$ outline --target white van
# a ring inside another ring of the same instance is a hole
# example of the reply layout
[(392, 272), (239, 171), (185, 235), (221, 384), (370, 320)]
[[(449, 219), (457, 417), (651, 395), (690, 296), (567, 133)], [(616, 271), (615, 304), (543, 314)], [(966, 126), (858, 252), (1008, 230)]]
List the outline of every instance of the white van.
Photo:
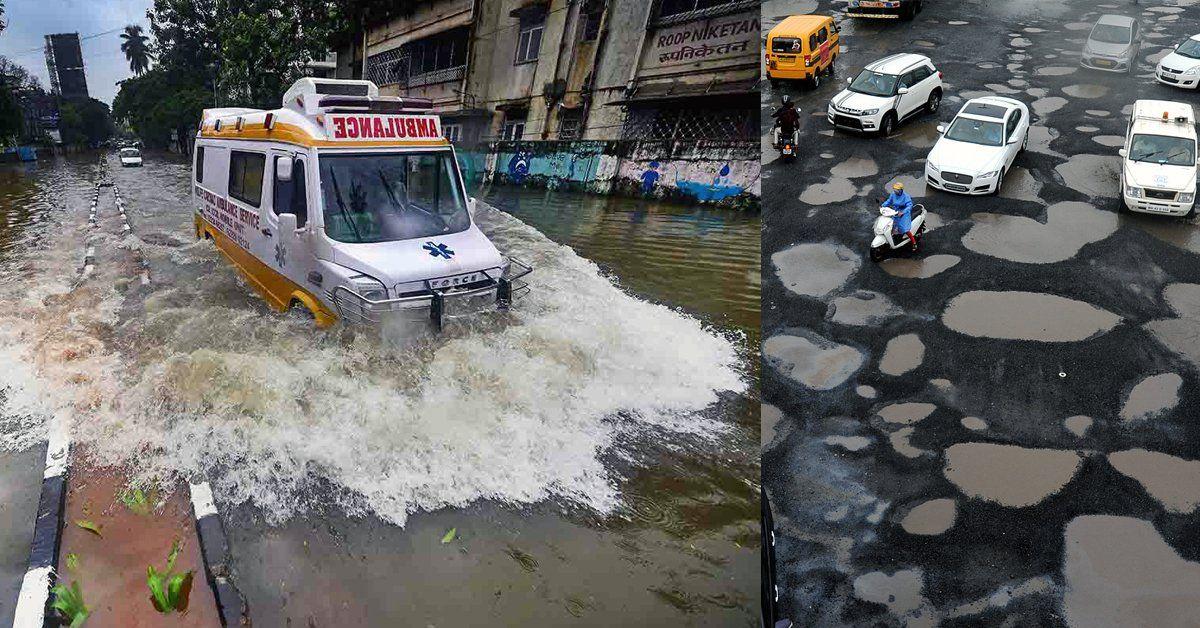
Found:
[(532, 271), (529, 266), (503, 256), (472, 220), (475, 199), (467, 197), (452, 146), (443, 138), (441, 124), (427, 100), (378, 96), (378, 88), (369, 81), (301, 78), (284, 94), (283, 108), (270, 111), (237, 108), (205, 109), (197, 135), (193, 163), (196, 236), (211, 239), (274, 309), (281, 311), (302, 305), (322, 328), (342, 319), (356, 323), (378, 324), (397, 319), (429, 319), (440, 329), (444, 317), (506, 306), (529, 288), (520, 278)]
[(119, 153), (119, 157), (122, 167), (138, 167), (142, 166), (142, 158), (140, 152), (137, 148), (129, 147), (120, 149)]
[(1197, 188), (1197, 137), (1194, 112), (1191, 104), (1168, 101), (1140, 100), (1135, 103), (1130, 116), (1125, 145), (1118, 151), (1122, 158), (1121, 185), (1122, 208), (1138, 212), (1191, 217), (1195, 215), (1195, 196)]

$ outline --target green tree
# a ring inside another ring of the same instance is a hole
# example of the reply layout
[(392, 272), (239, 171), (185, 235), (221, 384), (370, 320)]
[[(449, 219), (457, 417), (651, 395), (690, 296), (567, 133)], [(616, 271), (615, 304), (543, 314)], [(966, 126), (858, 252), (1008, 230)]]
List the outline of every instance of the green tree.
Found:
[(109, 107), (99, 100), (90, 98), (85, 100), (65, 101), (59, 104), (59, 126), (63, 142), (67, 144), (96, 144), (111, 137), (113, 129)]
[(125, 27), (124, 32), (119, 36), (122, 40), (121, 49), (128, 61), (131, 69), (136, 75), (140, 75), (148, 69), (152, 55), (148, 46), (149, 37), (143, 33), (142, 27), (138, 25), (130, 25)]

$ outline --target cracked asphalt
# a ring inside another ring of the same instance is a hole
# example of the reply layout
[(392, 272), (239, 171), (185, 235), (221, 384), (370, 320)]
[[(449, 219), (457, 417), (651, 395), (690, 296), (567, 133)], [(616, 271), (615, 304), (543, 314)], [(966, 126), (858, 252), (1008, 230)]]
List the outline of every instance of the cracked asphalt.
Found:
[[(1156, 84), (1154, 65), (1182, 40), (1200, 31), (1200, 6), (1193, 0), (1141, 2), (931, 0), (911, 24), (842, 21), (843, 46), (837, 77), (814, 92), (800, 85), (762, 86), (764, 114), (789, 92), (802, 110), (800, 160), (781, 164), (764, 140), (763, 313), (763, 480), (774, 510), (781, 612), (799, 625), (1197, 626), (1194, 605), (1200, 597), (1200, 393), (1200, 221), (1117, 213), (1119, 147), (1131, 105), (1137, 98), (1200, 102), (1196, 94)], [(949, 121), (965, 100), (990, 93), (1021, 99), (1034, 112), (1029, 150), (1019, 157), (1000, 197), (961, 197), (924, 189), (920, 181), (937, 123)], [(887, 139), (833, 132), (823, 115), (828, 101), (862, 65), (896, 51), (927, 54), (945, 75), (946, 97), (937, 115), (921, 115)], [(920, 256), (871, 264), (866, 253), (878, 204), (896, 179), (932, 214)], [(1146, 35), (1135, 74), (1102, 74), (1078, 68), (1079, 54), (1091, 25), (1102, 13), (1128, 14), (1142, 20)], [(789, 13), (840, 14), (846, 3), (826, 0), (769, 0), (763, 4), (764, 33)]]

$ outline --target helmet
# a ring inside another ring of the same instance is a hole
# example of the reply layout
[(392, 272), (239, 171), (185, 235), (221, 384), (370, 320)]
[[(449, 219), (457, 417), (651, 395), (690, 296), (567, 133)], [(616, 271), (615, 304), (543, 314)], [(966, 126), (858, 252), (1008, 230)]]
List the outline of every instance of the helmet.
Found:
[(903, 183), (899, 182), (897, 182), (892, 186), (894, 191), (901, 191), (905, 188), (904, 187)]
[(791, 96), (787, 94), (785, 94), (782, 99), (782, 104), (787, 105), (791, 104), (792, 100), (791, 101)]

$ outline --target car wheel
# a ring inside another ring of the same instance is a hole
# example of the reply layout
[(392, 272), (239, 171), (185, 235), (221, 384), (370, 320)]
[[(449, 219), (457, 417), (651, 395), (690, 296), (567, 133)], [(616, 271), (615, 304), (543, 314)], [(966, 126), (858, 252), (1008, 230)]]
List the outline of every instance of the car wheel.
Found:
[(1026, 134), (1023, 141), (1021, 149), (1021, 152), (1025, 152), (1028, 149), (1029, 137), (1027, 132)]
[(994, 196), (1000, 196), (1005, 177), (1005, 171), (1001, 169), (999, 176), (996, 187), (995, 191), (993, 193)]
[(915, 18), (916, 10), (916, 2), (910, 2), (902, 11), (902, 19), (906, 21), (911, 21)]
[(781, 86), (781, 82), (777, 79), (773, 78), (769, 79), (770, 86), (775, 89), (777, 89)]
[(813, 73), (813, 78), (809, 81), (813, 90), (818, 89), (821, 85), (821, 71), (817, 71)]
[(928, 113), (935, 114), (940, 106), (941, 98), (941, 92), (938, 90), (934, 90), (930, 95), (929, 99), (926, 106)]
[(889, 137), (894, 133), (896, 124), (896, 116), (894, 112), (889, 112), (884, 117), (880, 129), (880, 133), (882, 137)]
[(883, 252), (882, 247), (874, 247), (870, 249), (869, 259), (874, 263), (880, 262), (883, 258)]

